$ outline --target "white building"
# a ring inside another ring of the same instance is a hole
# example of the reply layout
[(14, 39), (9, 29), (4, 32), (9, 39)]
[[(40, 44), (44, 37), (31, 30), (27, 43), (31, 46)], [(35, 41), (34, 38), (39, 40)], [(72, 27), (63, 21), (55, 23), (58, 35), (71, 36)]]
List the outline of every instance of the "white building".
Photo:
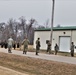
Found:
[[(63, 52), (70, 52), (70, 46), (71, 42), (74, 42), (75, 46), (76, 44), (76, 26), (72, 26), (70, 27), (54, 27), (53, 29), (53, 33), (52, 46), (52, 50), (54, 50), (54, 47), (56, 43), (59, 45), (59, 50)], [(49, 40), (50, 40), (50, 35), (51, 33), (50, 28), (45, 28), (47, 29), (44, 28), (39, 29), (35, 30), (34, 35), (34, 48), (36, 48), (36, 43), (35, 43), (38, 37), (40, 38), (41, 45), (41, 49), (42, 49), (46, 50), (47, 48), (47, 46), (46, 41)], [(76, 53), (76, 50), (75, 51)]]

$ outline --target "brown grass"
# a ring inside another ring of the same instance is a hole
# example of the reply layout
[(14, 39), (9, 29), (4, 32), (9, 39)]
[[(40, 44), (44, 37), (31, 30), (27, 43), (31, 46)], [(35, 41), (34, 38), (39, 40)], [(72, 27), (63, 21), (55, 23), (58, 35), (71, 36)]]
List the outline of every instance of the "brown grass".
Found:
[(54, 62), (52, 61), (39, 59), (27, 57), (15, 55), (12, 54), (0, 53), (0, 65), (3, 66), (16, 70), (20, 72), (26, 73), (26, 72), (30, 74), (31, 75), (76, 75), (76, 65), (69, 64), (57, 62)]

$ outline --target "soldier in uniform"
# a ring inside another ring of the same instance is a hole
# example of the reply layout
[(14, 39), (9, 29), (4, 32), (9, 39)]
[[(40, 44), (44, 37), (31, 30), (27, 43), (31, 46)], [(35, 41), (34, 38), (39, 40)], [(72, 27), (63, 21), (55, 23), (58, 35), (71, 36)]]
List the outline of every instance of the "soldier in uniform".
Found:
[(14, 41), (13, 45), (14, 51), (16, 47), (16, 41)]
[(71, 44), (71, 49), (70, 47), (71, 52), (71, 56), (74, 57), (74, 49), (75, 47), (73, 41)]
[(20, 47), (20, 43), (18, 41), (17, 46), (18, 49)]
[(28, 48), (29, 40), (26, 38), (25, 38), (22, 43), (24, 46), (23, 50), (23, 54), (26, 54)]
[(4, 46), (6, 50), (7, 48), (7, 41), (5, 39)]
[(3, 40), (2, 42), (1, 40), (1, 48), (3, 48), (4, 44)]
[(50, 40), (47, 44), (48, 48), (47, 46), (47, 51), (48, 51), (50, 55), (51, 53), (51, 45)]
[(57, 42), (54, 48), (55, 50), (55, 54), (56, 56), (59, 49), (59, 46), (57, 44)]
[(40, 46), (40, 39), (39, 37), (36, 41), (36, 55), (38, 55), (40, 48), (41, 44)]
[(13, 53), (11, 51), (13, 44), (13, 39), (10, 37), (8, 40), (8, 52), (11, 53)]

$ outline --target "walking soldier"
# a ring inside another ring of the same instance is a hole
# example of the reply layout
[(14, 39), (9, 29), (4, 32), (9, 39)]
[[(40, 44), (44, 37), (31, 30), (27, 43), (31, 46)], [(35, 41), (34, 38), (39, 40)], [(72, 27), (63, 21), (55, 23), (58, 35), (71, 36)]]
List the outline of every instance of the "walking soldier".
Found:
[(26, 53), (28, 49), (29, 40), (26, 38), (25, 38), (22, 43), (24, 45), (23, 50), (23, 54), (27, 54)]
[(13, 44), (13, 39), (10, 37), (8, 40), (8, 52), (11, 53), (11, 51)]
[(48, 46), (47, 49), (48, 53), (49, 52), (50, 55), (51, 53), (51, 45), (50, 40), (47, 45)]
[(70, 47), (71, 52), (71, 56), (74, 57), (74, 49), (75, 47), (73, 41), (71, 44), (71, 49)]
[(40, 48), (41, 44), (40, 46), (40, 39), (39, 37), (36, 41), (36, 55), (38, 55)]
[(59, 46), (56, 44), (54, 48), (55, 50), (55, 54), (56, 56), (59, 49)]

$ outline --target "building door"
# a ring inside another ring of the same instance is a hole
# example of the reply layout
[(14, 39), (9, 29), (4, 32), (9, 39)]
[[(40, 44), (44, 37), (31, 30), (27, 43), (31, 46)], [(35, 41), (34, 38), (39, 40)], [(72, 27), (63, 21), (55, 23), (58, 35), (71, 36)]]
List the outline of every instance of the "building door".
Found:
[(60, 43), (59, 47), (60, 51), (65, 52), (70, 52), (70, 37), (60, 37), (59, 40), (60, 38)]

